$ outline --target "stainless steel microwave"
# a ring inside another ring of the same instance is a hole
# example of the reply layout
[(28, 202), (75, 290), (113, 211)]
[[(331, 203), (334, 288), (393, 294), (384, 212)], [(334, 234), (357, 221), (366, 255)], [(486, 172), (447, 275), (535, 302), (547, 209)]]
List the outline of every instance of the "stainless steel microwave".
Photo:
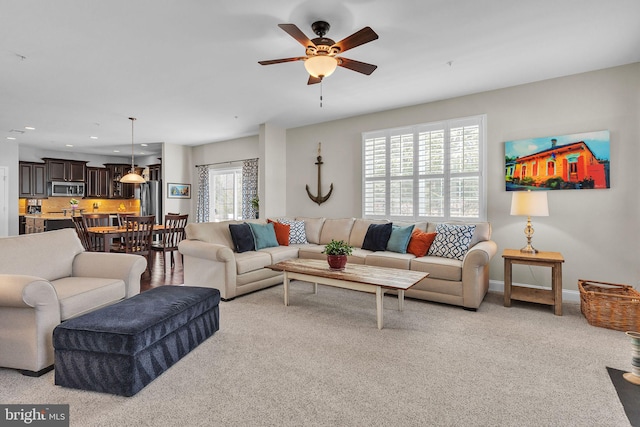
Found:
[(79, 197), (84, 197), (85, 193), (85, 184), (81, 182), (56, 182), (54, 181), (49, 183), (49, 196), (56, 196)]

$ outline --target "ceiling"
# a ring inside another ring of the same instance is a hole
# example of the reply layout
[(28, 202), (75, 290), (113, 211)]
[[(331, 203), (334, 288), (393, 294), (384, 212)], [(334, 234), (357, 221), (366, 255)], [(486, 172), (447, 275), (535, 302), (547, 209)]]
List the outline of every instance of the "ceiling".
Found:
[[(198, 145), (256, 134), (262, 122), (289, 128), (417, 104), (640, 61), (640, 0), (537, 0), (528, 2), (508, 0), (326, 0), (322, 1), (260, 0), (0, 0), (0, 145), (13, 136), (18, 144), (52, 150), (111, 155), (116, 148), (126, 155), (131, 153), (131, 117), (136, 117), (134, 138), (137, 154), (151, 154), (163, 144)], [(324, 19), (332, 25), (327, 36), (337, 41), (368, 25), (373, 28), (380, 39), (348, 51), (344, 57), (379, 65), (370, 77), (340, 67), (320, 85), (308, 86), (303, 61), (261, 66), (258, 61), (304, 55), (304, 48), (276, 24), (293, 23), (312, 39), (311, 22)], [(321, 88), (324, 101), (320, 108)]]

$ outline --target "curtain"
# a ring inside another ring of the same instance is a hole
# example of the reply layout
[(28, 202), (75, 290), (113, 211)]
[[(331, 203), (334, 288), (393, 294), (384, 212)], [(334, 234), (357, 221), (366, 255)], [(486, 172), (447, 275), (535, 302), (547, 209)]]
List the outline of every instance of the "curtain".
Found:
[(196, 212), (196, 222), (209, 222), (209, 165), (204, 165), (202, 166), (197, 166), (198, 176), (198, 188)]
[(250, 159), (243, 161), (242, 174), (242, 219), (248, 219), (257, 218), (258, 212), (252, 205), (252, 200), (258, 198), (258, 158), (254, 159)]

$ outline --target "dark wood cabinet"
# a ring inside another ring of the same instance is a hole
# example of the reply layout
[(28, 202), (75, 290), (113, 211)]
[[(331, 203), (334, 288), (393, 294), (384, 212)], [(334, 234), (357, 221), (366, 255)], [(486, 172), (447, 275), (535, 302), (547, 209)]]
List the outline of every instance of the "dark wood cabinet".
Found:
[(19, 198), (42, 198), (47, 197), (46, 168), (46, 163), (19, 162)]
[(135, 184), (120, 183), (120, 179), (127, 174), (131, 168), (131, 164), (116, 164), (108, 163), (104, 165), (109, 171), (110, 176), (109, 193), (109, 198), (133, 198), (135, 195)]
[(162, 168), (161, 164), (153, 164), (155, 165), (150, 165), (148, 166), (149, 170), (149, 180), (154, 181), (160, 181), (162, 178), (162, 173), (161, 175)]
[(60, 159), (43, 158), (47, 166), (48, 178), (49, 181), (76, 182), (85, 182), (86, 176), (86, 163), (88, 162)]
[(110, 177), (110, 170), (107, 168), (87, 167), (87, 174), (86, 197), (92, 197), (107, 198), (111, 196), (109, 192), (111, 184)]

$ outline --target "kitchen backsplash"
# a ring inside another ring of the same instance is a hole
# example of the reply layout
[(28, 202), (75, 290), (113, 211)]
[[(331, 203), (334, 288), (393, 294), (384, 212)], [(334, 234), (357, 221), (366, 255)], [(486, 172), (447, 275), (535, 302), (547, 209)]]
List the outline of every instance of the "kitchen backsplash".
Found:
[[(78, 209), (84, 209), (84, 213), (99, 212), (134, 212), (140, 210), (140, 200), (136, 199), (75, 199), (78, 200)], [(51, 213), (60, 212), (71, 207), (70, 201), (72, 197), (53, 197), (46, 199), (41, 199), (41, 209), (42, 213)], [(23, 214), (27, 213), (27, 199), (19, 199), (19, 213)], [(94, 209), (94, 203), (96, 206)]]

